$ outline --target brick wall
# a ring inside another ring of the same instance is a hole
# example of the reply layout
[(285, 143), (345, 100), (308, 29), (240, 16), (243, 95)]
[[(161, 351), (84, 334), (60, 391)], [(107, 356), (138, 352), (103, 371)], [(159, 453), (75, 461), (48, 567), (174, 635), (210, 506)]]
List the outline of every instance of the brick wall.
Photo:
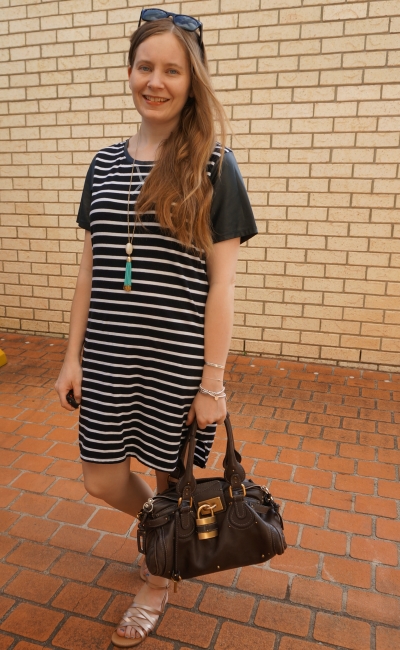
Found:
[[(235, 135), (232, 141), (258, 220), (260, 235), (241, 250), (237, 287), (236, 323), (232, 349), (242, 352), (374, 367), (400, 366), (400, 179), (399, 175), (400, 87), (400, 0), (337, 2), (330, 0), (219, 0), (167, 3), (146, 2), (203, 18), (206, 43), (217, 90), (231, 120)], [(144, 0), (0, 0), (0, 57), (1, 221), (0, 280), (2, 329), (66, 335), (83, 234), (75, 229), (75, 216), (87, 167), (97, 149), (135, 133), (138, 117), (128, 93), (125, 66), (129, 35), (134, 27)]]

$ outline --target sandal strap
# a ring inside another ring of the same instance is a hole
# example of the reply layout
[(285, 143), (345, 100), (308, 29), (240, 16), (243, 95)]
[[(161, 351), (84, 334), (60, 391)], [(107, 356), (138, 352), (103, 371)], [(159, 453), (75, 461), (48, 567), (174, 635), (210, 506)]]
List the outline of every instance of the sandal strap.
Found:
[(126, 617), (137, 616), (136, 612), (132, 614), (130, 613), (134, 610), (142, 610), (145, 612), (149, 612), (149, 614), (154, 615), (158, 615), (158, 616), (162, 615), (163, 611), (161, 610), (156, 609), (152, 607), (140, 604), (136, 604), (134, 602), (124, 614), (123, 617), (128, 616)]

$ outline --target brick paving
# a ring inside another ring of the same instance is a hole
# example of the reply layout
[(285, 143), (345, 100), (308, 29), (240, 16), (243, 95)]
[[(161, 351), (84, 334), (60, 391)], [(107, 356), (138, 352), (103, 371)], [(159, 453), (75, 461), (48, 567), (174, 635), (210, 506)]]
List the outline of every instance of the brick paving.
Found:
[[(400, 647), (399, 478), (400, 375), (244, 356), (231, 356), (228, 370), (229, 408), (235, 428), (235, 437), (247, 472), (258, 481), (269, 484), (275, 497), (281, 502), (289, 549), (265, 566), (249, 567), (185, 582), (175, 596), (170, 589), (170, 603), (156, 633), (145, 642), (146, 650), (183, 650), (207, 648), (218, 650), (392, 650)], [(87, 495), (83, 486), (77, 446), (77, 416), (60, 409), (53, 386), (65, 349), (65, 340), (1, 333), (0, 347), (8, 354), (8, 364), (0, 369), (0, 558), (0, 650), (34, 650), (41, 647), (71, 650), (111, 650), (110, 635), (121, 614), (140, 585), (134, 523), (127, 515), (110, 510), (104, 503)], [(219, 428), (207, 475), (220, 475), (224, 444), (223, 430)], [(154, 487), (154, 474), (133, 460), (132, 465)]]

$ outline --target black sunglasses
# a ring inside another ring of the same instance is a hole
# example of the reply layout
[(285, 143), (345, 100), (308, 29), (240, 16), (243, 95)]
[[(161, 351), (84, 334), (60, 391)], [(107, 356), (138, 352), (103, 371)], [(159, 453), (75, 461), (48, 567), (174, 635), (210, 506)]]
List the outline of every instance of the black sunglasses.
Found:
[(193, 17), (181, 14), (178, 14), (155, 8), (153, 9), (142, 9), (138, 24), (138, 28), (140, 27), (142, 20), (147, 22), (159, 20), (171, 17), (175, 25), (187, 31), (192, 32), (196, 31), (198, 28), (200, 31), (199, 40), (199, 44), (202, 50), (204, 49), (203, 42), (203, 24)]

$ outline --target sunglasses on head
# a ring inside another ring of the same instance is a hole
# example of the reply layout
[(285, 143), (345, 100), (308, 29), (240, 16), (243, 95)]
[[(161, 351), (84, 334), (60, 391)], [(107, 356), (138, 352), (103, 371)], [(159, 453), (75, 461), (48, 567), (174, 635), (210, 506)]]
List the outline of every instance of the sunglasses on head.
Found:
[(196, 31), (198, 29), (200, 30), (199, 41), (199, 45), (203, 51), (203, 27), (202, 23), (193, 17), (181, 14), (178, 14), (160, 9), (156, 8), (151, 8), (149, 9), (142, 9), (138, 25), (139, 28), (142, 21), (150, 22), (171, 17), (174, 24), (179, 27), (187, 31), (192, 32)]

